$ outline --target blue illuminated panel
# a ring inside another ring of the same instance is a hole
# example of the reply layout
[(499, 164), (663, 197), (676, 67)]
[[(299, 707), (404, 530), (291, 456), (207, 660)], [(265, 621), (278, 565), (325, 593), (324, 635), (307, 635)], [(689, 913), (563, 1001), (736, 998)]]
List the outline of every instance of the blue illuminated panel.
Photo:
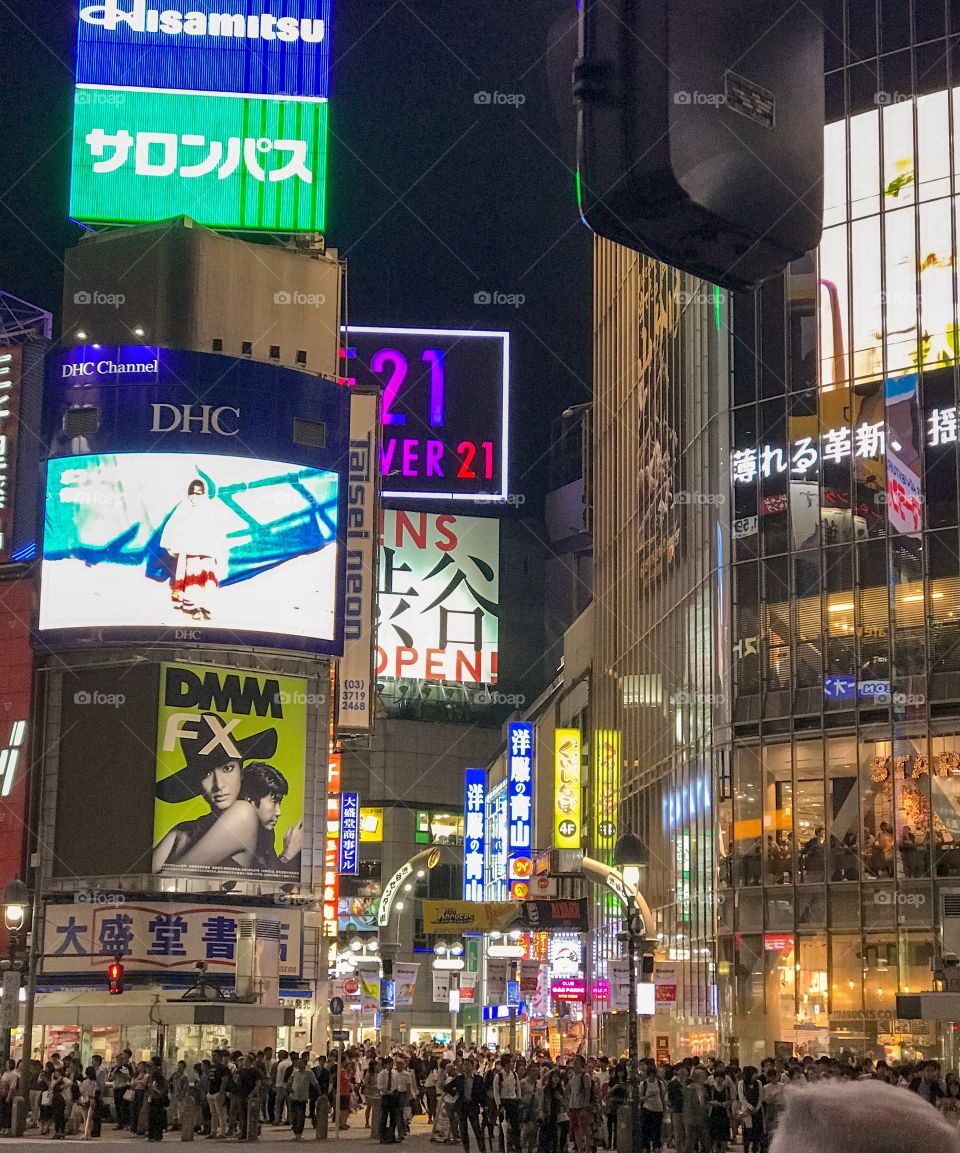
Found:
[(107, 0), (103, 3), (81, 5), (77, 45), (77, 84), (227, 94), (326, 98), (329, 91), (331, 0), (172, 0), (170, 4), (148, 0)]

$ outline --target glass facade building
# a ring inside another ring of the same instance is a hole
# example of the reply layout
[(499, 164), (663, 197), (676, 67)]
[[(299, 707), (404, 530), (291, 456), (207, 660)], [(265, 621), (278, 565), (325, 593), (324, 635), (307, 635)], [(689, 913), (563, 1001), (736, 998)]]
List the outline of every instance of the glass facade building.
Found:
[[(587, 763), (587, 850), (592, 857), (610, 863), (618, 834), (629, 828), (644, 839), (652, 857), (643, 888), (658, 921), (646, 931), (656, 938), (656, 960), (675, 974), (676, 1000), (645, 1025), (641, 1050), (664, 1055), (663, 1036), (670, 1056), (715, 1051), (718, 1043), (714, 947), (716, 827), (712, 780), (724, 775), (729, 745), (728, 693), (723, 687), (729, 640), (725, 638), (727, 593), (723, 578), (729, 509), (715, 482), (728, 462), (729, 410), (727, 405), (729, 325), (726, 299), (712, 288), (613, 243), (595, 241), (595, 348), (591, 480), (594, 557), (593, 654), (585, 759)], [(608, 960), (623, 953), (621, 906), (612, 893), (594, 888), (590, 970), (599, 979), (609, 978)], [(619, 1053), (626, 1047), (627, 1013), (602, 1011), (596, 1038), (601, 1052)]]
[(756, 1063), (783, 1041), (799, 1053), (852, 1050), (896, 1058), (951, 1053), (952, 1034), (935, 1022), (897, 1019), (896, 993), (932, 989), (932, 968), (952, 933), (949, 896), (960, 891), (960, 509), (958, 502), (958, 320), (957, 251), (960, 222), (960, 45), (958, 4), (873, 4), (828, 5), (824, 236), (819, 250), (733, 308), (731, 402), (731, 772), (716, 778), (719, 1032), (743, 1063)]

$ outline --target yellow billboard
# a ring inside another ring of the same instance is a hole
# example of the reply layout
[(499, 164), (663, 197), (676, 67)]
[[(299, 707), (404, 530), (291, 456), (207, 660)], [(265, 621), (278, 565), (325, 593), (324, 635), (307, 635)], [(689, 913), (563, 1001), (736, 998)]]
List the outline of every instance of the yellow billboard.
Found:
[(360, 806), (360, 842), (365, 843), (379, 843), (383, 841), (383, 829), (384, 811), (382, 807), (372, 807)]
[(594, 851), (596, 858), (610, 865), (617, 834), (617, 807), (621, 783), (620, 733), (616, 730), (597, 730), (595, 734), (594, 759), (592, 778), (593, 825)]
[(581, 733), (575, 729), (557, 729), (555, 733), (555, 801), (554, 846), (559, 849), (579, 849), (581, 845), (582, 818), (581, 779)]

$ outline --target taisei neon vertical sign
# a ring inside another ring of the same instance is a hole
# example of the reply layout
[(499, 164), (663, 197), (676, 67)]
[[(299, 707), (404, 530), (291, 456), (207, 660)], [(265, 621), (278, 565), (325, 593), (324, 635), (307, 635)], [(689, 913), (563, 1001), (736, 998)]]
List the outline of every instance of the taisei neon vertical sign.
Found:
[(510, 899), (523, 900), (529, 898), (529, 881), (532, 874), (532, 810), (533, 788), (532, 776), (533, 756), (533, 726), (526, 722), (514, 722), (509, 725), (508, 752), (508, 878)]
[(464, 899), (468, 901), (483, 901), (485, 894), (485, 854), (486, 848), (485, 825), (486, 773), (483, 768), (466, 769), (465, 776), (464, 882)]

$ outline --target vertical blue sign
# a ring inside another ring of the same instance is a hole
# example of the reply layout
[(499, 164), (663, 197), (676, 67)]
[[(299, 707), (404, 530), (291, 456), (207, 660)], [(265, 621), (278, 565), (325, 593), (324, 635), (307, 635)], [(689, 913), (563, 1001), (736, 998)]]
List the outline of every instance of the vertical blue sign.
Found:
[(530, 723), (516, 722), (509, 725), (508, 764), (508, 806), (507, 811), (508, 833), (508, 879), (510, 900), (523, 900), (530, 896), (529, 886), (532, 873), (532, 812), (533, 790), (532, 774), (533, 756), (533, 728)]
[(341, 793), (339, 857), (339, 873), (356, 875), (358, 871), (359, 817), (359, 795), (355, 793)]
[(465, 770), (464, 879), (464, 901), (483, 901), (485, 894), (485, 811), (486, 771), (480, 767)]

